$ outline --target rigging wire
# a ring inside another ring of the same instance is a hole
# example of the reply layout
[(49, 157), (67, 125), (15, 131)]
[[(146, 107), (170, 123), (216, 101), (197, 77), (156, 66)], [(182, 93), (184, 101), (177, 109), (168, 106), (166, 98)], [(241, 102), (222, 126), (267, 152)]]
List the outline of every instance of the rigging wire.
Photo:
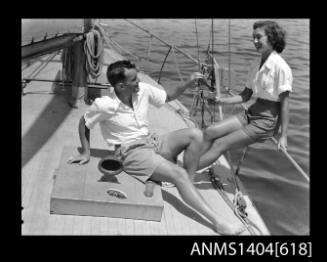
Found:
[[(214, 57), (213, 59), (214, 51), (214, 20), (212, 19), (211, 27), (212, 29), (212, 72), (213, 76), (212, 76), (215, 82), (216, 88), (217, 86), (217, 81), (216, 77), (213, 77), (215, 73), (214, 72)], [(212, 119), (211, 124), (215, 121), (216, 105), (215, 101), (214, 100), (212, 107), (213, 105), (213, 121)], [(216, 91), (217, 93), (217, 88)]]
[(228, 88), (231, 88), (231, 19), (229, 19), (228, 22), (228, 74), (229, 72), (228, 79)]
[(197, 23), (195, 18), (195, 26), (196, 34), (197, 48), (198, 60), (199, 72), (201, 72), (201, 64), (200, 59), (199, 44), (198, 36)]

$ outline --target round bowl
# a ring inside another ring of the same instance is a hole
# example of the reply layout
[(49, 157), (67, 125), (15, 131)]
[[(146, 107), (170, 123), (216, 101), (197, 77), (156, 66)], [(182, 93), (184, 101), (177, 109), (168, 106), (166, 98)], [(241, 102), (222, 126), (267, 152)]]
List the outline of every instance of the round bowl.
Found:
[(106, 175), (116, 175), (123, 171), (123, 167), (121, 161), (120, 161), (116, 158), (112, 156), (108, 156), (103, 158), (99, 161), (98, 167), (100, 171)]

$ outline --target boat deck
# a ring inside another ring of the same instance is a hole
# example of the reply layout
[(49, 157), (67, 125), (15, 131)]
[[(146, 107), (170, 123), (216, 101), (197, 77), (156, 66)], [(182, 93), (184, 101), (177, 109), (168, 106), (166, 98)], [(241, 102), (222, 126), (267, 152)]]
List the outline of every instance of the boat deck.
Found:
[[(58, 167), (63, 148), (67, 146), (80, 147), (78, 132), (78, 121), (88, 106), (83, 103), (80, 104), (78, 109), (73, 109), (67, 105), (67, 98), (69, 94), (69, 89), (50, 82), (30, 82), (24, 90), (25, 94), (22, 98), (22, 189), (22, 204), (24, 208), (22, 212), (22, 235), (216, 235), (208, 221), (185, 203), (179, 195), (176, 188), (162, 188), (162, 195), (164, 202), (164, 208), (161, 222), (118, 218), (50, 214), (50, 200), (54, 179), (54, 171)], [(160, 133), (187, 127), (186, 123), (174, 109), (179, 106), (178, 101), (159, 109), (152, 107), (149, 116), (152, 129)], [(203, 196), (214, 209), (222, 216), (233, 223), (240, 223), (229, 207), (212, 186), (207, 175), (203, 173), (196, 177), (195, 185)], [(49, 79), (58, 79), (60, 75), (61, 65), (59, 56), (42, 70), (38, 77)], [(244, 189), (243, 193), (248, 205), (247, 210), (252, 221), (256, 223), (265, 234), (269, 234), (268, 230)], [(97, 125), (91, 132), (91, 148), (107, 149)], [(26, 76), (35, 70), (39, 62), (22, 71), (22, 77)], [(225, 172), (229, 172), (228, 165), (222, 156), (218, 163)], [(233, 198), (232, 191), (228, 197)]]

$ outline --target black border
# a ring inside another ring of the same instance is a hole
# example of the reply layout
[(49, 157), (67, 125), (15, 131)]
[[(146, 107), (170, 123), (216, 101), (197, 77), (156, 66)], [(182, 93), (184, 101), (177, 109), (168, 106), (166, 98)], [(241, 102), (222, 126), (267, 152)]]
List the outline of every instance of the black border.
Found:
[[(133, 258), (154, 259), (184, 257), (197, 257), (195, 256), (189, 256), (194, 242), (213, 242), (228, 243), (232, 242), (248, 244), (252, 242), (261, 242), (266, 244), (280, 242), (296, 243), (305, 242), (313, 242), (313, 254), (317, 250), (315, 246), (319, 241), (314, 241), (314, 235), (319, 234), (324, 225), (313, 221), (316, 217), (323, 216), (322, 209), (319, 208), (322, 204), (323, 199), (318, 200), (318, 210), (314, 210), (314, 193), (320, 192), (314, 183), (318, 183), (319, 179), (325, 175), (323, 171), (314, 173), (318, 178), (313, 177), (311, 180), (310, 191), (310, 236), (285, 236), (233, 237), (187, 236), (116, 236), (112, 237), (92, 236), (64, 236), (21, 236), (21, 181), (20, 179), (21, 167), (14, 159), (20, 159), (14, 155), (16, 154), (6, 150), (9, 148), (5, 146), (6, 157), (13, 163), (10, 167), (17, 168), (17, 175), (12, 175), (12, 172), (3, 174), (8, 180), (7, 184), (9, 189), (10, 199), (14, 198), (16, 201), (15, 205), (10, 204), (6, 214), (10, 214), (10, 223), (14, 224), (10, 239), (18, 240), (20, 247), (33, 253), (40, 249), (45, 250), (51, 254), (57, 254), (58, 258), (62, 257), (60, 254), (68, 251), (73, 253), (72, 259), (79, 255), (87, 254), (91, 254), (93, 259), (96, 259), (98, 255), (102, 255), (109, 260), (113, 255), (119, 259), (125, 256)], [(23, 16), (15, 20), (14, 29), (12, 29), (12, 22), (10, 30), (15, 32), (14, 38), (17, 38), (15, 48), (17, 70), (15, 75), (10, 79), (14, 79), (18, 82), (11, 88), (10, 93), (14, 88), (17, 101), (14, 102), (15, 106), (6, 104), (10, 109), (17, 113), (17, 117), (10, 117), (10, 124), (13, 120), (14, 125), (5, 126), (6, 132), (11, 134), (12, 130), (15, 130), (15, 141), (21, 141), (21, 88), (20, 78), (21, 74), (20, 59), (21, 18), (35, 18), (43, 16), (35, 16), (28, 12)], [(313, 70), (313, 64), (315, 61), (313, 49), (313, 35), (314, 27), (320, 24), (316, 20), (307, 16), (296, 16), (296, 18), (310, 18), (310, 24), (310, 140), (310, 145), (312, 145), (313, 140), (311, 118), (314, 114), (314, 107), (319, 103), (313, 103), (317, 96), (313, 97), (311, 90), (312, 87), (322, 88), (325, 83), (322, 82), (313, 86), (313, 79), (318, 76), (319, 72)], [(186, 18), (190, 17), (209, 18), (215, 15), (212, 10), (203, 15), (189, 11), (184, 12), (188, 17), (176, 13), (170, 5), (169, 16), (162, 16), (159, 18)], [(103, 10), (95, 17), (104, 17), (115, 18), (142, 18), (137, 13), (124, 16), (120, 13), (115, 13), (111, 11), (107, 14)], [(45, 14), (44, 17), (57, 17), (61, 16), (68, 17), (73, 17), (72, 14), (76, 15), (76, 12), (68, 13), (59, 11), (64, 7), (60, 6), (52, 15)], [(318, 164), (312, 156), (313, 154), (312, 146), (310, 146), (310, 172), (312, 167)], [(21, 144), (17, 143), (17, 151), (17, 155), (21, 155)], [(156, 18), (151, 16), (142, 16), (148, 18)], [(82, 17), (90, 17), (84, 13)], [(288, 14), (285, 18), (292, 18)], [(222, 15), (218, 18), (224, 18)], [(156, 4), (152, 1), (152, 5)], [(83, 12), (77, 14), (82, 15)], [(316, 216), (313, 212), (317, 212)], [(110, 7), (111, 10), (115, 8)], [(318, 30), (322, 34), (324, 33)]]

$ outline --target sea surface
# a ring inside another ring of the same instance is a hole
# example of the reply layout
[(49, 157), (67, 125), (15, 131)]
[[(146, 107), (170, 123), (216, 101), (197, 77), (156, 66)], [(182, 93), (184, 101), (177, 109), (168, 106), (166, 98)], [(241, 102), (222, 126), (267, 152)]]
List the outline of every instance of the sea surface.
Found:
[[(268, 141), (264, 143), (258, 143), (251, 146), (240, 168), (240, 177), (272, 235), (305, 235), (310, 234), (310, 186), (281, 151), (277, 151), (276, 145)], [(224, 75), (223, 84), (230, 87), (235, 93), (243, 90), (249, 64), (259, 56), (253, 45), (252, 38), (252, 26), (257, 19), (132, 19), (131, 21), (146, 29), (167, 43), (176, 46), (196, 59), (205, 62), (207, 49), (213, 35), (213, 53), (220, 66), (230, 70)], [(292, 69), (293, 77), (293, 91), (290, 96), (290, 116), (288, 136), (288, 152), (310, 177), (310, 162), (309, 158), (310, 150), (310, 51), (310, 19), (273, 19), (287, 31), (287, 45), (282, 55)], [(123, 19), (101, 19), (101, 22), (107, 24), (105, 28), (109, 35), (124, 49), (136, 55), (129, 57), (142, 69), (157, 81), (164, 60), (169, 50), (168, 46)], [(170, 51), (160, 77), (161, 84), (167, 88), (178, 85), (187, 80), (192, 72), (199, 71), (198, 66), (191, 60), (177, 51)], [(187, 91), (179, 100), (190, 110), (193, 99), (193, 93)], [(242, 155), (242, 149), (231, 151), (231, 160), (235, 168)], [(238, 112), (240, 107), (235, 106), (222, 109), (225, 116)], [(199, 121), (201, 116), (199, 111), (196, 117)], [(227, 96), (226, 92), (222, 89), (222, 95)], [(208, 124), (209, 114), (205, 115)], [(180, 75), (176, 69), (178, 64)], [(216, 119), (219, 120), (217, 112)], [(128, 56), (127, 52), (123, 53)]]

